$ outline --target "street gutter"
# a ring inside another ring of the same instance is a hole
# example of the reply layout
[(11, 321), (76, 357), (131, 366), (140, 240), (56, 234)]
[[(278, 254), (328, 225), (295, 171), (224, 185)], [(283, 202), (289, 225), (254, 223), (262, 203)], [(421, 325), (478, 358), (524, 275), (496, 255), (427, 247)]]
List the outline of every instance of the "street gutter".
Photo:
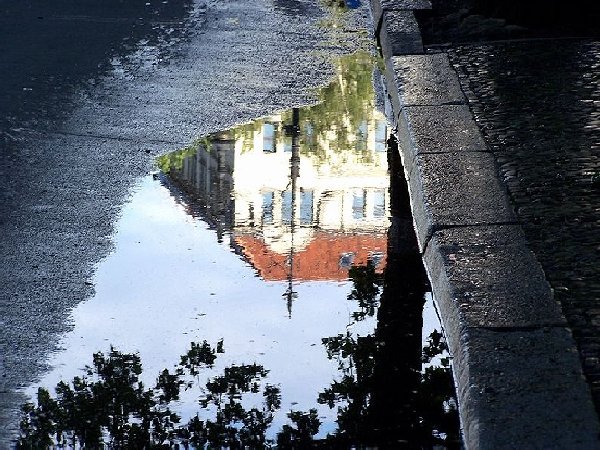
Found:
[(496, 162), (474, 120), (456, 74), (445, 53), (425, 53), (414, 11), (431, 8), (430, 0), (371, 0), (375, 30), (385, 61), (384, 80), (400, 151), (409, 188), (414, 221), (420, 248), (440, 313), (452, 356), (464, 442), (466, 449), (539, 448), (600, 449), (600, 427), (589, 388), (584, 378), (574, 339), (540, 264), (531, 250), (510, 204), (506, 189), (498, 174)]

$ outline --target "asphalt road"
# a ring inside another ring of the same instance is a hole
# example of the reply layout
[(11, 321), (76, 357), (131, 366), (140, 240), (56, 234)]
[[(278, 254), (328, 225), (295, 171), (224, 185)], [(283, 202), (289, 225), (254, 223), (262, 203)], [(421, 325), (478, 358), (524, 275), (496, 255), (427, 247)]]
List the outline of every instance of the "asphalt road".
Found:
[(94, 266), (111, 251), (113, 224), (136, 179), (153, 169), (154, 156), (180, 148), (194, 139), (282, 109), (313, 102), (312, 88), (326, 83), (333, 73), (333, 55), (351, 52), (366, 41), (362, 30), (369, 16), (365, 6), (353, 12), (337, 28), (320, 26), (327, 13), (308, 0), (266, 0), (174, 1), (74, 0), (32, 1), (0, 0), (0, 161), (0, 448), (9, 448), (17, 430), (18, 408), (25, 398), (18, 390), (28, 385), (44, 372), (47, 357), (71, 326), (69, 315), (72, 308), (93, 294)]

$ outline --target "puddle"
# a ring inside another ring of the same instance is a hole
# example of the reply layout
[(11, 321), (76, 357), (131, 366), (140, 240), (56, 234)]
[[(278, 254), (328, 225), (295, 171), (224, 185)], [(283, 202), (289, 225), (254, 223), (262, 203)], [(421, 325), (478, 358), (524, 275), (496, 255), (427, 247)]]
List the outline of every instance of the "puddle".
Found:
[[(379, 111), (373, 87), (373, 62), (366, 53), (340, 59), (337, 80), (319, 92), (320, 104), (294, 109), (197, 140), (192, 146), (159, 159), (160, 172), (141, 180), (116, 225), (115, 251), (99, 265), (94, 281), (96, 294), (73, 311), (74, 331), (63, 338), (61, 351), (51, 362), (53, 368), (38, 385), (47, 389), (82, 375), (85, 364), (93, 367), (84, 378), (44, 402), (41, 408), (30, 410), (31, 439), (35, 439), (34, 424), (60, 424), (66, 438), (92, 443), (112, 438), (113, 445), (160, 443), (261, 448), (277, 443), (281, 448), (315, 446), (458, 447), (458, 424), (448, 357), (436, 317), (412, 231), (405, 186), (396, 179), (390, 187), (387, 141), (389, 134), (384, 115)], [(392, 151), (391, 164), (400, 164)], [(178, 424), (171, 412), (182, 418)]]

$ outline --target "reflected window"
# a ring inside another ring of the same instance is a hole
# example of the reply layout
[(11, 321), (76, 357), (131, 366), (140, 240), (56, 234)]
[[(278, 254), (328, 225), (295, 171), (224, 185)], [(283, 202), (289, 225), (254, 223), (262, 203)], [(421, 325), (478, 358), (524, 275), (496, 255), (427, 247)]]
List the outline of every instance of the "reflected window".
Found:
[(371, 252), (368, 258), (368, 262), (372, 267), (377, 268), (382, 262), (386, 255), (382, 252)]
[(265, 123), (263, 126), (263, 152), (268, 153), (274, 153), (276, 150), (276, 128), (275, 124), (271, 123)]
[(300, 192), (300, 225), (311, 225), (313, 216), (313, 190), (303, 190), (303, 188)]
[(292, 137), (287, 137), (287, 135), (284, 139), (283, 144), (283, 148), (284, 152), (292, 152)]
[(359, 151), (364, 151), (367, 149), (368, 129), (368, 124), (366, 120), (360, 122), (357, 132), (357, 138), (356, 149)]
[(305, 122), (303, 126), (304, 137), (304, 141), (307, 146), (312, 149), (313, 149), (316, 143), (315, 141), (315, 137), (314, 128), (312, 124), (308, 122)]
[(385, 208), (386, 207), (385, 202), (385, 190), (376, 190), (373, 194), (373, 216), (376, 218), (380, 218), (385, 217), (386, 213)]
[(255, 226), (255, 211), (254, 204), (252, 203), (249, 204), (248, 213), (248, 218), (250, 228)]
[(386, 152), (387, 130), (387, 124), (385, 120), (376, 120), (375, 139), (375, 151), (380, 152)]
[(282, 223), (285, 225), (290, 225), (292, 221), (292, 191), (284, 191), (282, 194)]
[(349, 269), (351, 268), (355, 258), (355, 254), (351, 252), (345, 252), (347, 253), (342, 253), (340, 256), (339, 263), (339, 267), (345, 269)]
[(274, 192), (270, 191), (271, 192), (264, 192), (262, 195), (262, 221), (263, 225), (269, 225), (273, 224), (273, 216), (274, 196)]
[(353, 193), (352, 210), (352, 215), (353, 219), (361, 219), (366, 217), (365, 205), (366, 203), (366, 190), (356, 191)]

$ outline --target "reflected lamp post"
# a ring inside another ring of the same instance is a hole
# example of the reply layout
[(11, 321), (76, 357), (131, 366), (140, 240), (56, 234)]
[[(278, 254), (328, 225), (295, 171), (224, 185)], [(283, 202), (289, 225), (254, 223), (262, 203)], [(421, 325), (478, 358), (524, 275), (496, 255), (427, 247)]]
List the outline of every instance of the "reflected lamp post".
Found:
[(285, 125), (285, 134), (292, 137), (292, 155), (290, 161), (291, 206), (291, 217), (290, 221), (291, 243), (288, 258), (288, 286), (286, 291), (283, 295), (286, 299), (287, 303), (288, 317), (291, 318), (293, 300), (297, 297), (297, 293), (293, 289), (294, 250), (294, 236), (296, 224), (296, 197), (297, 179), (300, 175), (299, 171), (300, 167), (299, 144), (300, 129), (299, 124), (299, 108), (293, 108), (293, 120), (291, 125)]

